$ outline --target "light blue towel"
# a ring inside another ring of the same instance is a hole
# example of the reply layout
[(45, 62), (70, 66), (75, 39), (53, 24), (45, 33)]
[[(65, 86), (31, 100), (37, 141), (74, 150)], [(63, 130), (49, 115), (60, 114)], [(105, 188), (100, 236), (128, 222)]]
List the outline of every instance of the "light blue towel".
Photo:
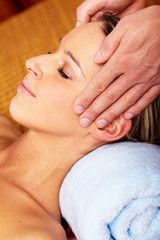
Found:
[(67, 220), (78, 240), (109, 240), (113, 239), (120, 240), (160, 240), (160, 147), (155, 145), (140, 143), (123, 142), (105, 145), (95, 150), (84, 157), (74, 165), (64, 180), (60, 192), (60, 206), (63, 217)]

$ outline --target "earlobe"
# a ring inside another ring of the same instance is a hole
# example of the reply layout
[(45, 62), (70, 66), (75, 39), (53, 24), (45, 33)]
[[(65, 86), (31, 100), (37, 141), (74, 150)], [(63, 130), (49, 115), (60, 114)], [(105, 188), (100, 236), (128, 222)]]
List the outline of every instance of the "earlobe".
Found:
[(123, 115), (121, 115), (117, 118), (106, 127), (107, 128), (101, 129), (97, 128), (95, 124), (92, 127), (91, 133), (93, 136), (94, 137), (99, 140), (104, 141), (110, 142), (118, 140), (124, 137), (130, 130), (132, 126), (132, 121), (127, 119), (125, 119)]

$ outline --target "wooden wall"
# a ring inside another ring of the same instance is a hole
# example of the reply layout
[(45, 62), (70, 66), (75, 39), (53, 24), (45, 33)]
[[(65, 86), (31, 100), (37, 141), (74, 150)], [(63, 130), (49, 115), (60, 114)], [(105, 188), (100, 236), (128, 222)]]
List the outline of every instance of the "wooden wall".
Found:
[[(43, 0), (6, 0), (0, 0), (0, 22), (4, 21), (6, 19), (22, 11), (36, 3)], [(160, 5), (160, 0), (147, 0), (147, 6), (152, 5), (156, 5), (156, 4)], [(65, 0), (68, 1), (70, 0)]]
[(13, 15), (14, 15), (24, 10), (34, 4), (40, 1), (41, 0), (6, 0), (8, 1), (4, 0), (0, 0), (0, 22), (1, 22), (5, 20)]

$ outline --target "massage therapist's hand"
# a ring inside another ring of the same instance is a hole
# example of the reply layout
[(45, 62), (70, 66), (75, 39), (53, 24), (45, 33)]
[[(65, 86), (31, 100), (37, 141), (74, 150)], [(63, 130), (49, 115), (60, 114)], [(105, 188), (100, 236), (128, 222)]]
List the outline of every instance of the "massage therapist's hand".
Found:
[(95, 21), (101, 16), (103, 12), (107, 11), (112, 12), (115, 16), (115, 14), (119, 16), (120, 17), (133, 13), (145, 7), (146, 0), (101, 0), (85, 0), (77, 9), (77, 26), (91, 21)]
[(81, 114), (80, 119), (81, 125), (85, 127), (91, 124), (96, 119), (96, 125), (100, 128), (104, 127), (118, 116), (123, 113), (125, 117), (129, 119), (138, 114), (156, 98), (160, 93), (160, 33), (159, 29), (160, 23), (160, 6), (153, 6), (144, 9), (136, 13), (123, 17), (113, 31), (105, 38), (95, 59), (97, 63), (105, 63), (103, 67), (89, 83), (78, 98), (76, 100), (74, 104), (74, 110), (77, 114)]

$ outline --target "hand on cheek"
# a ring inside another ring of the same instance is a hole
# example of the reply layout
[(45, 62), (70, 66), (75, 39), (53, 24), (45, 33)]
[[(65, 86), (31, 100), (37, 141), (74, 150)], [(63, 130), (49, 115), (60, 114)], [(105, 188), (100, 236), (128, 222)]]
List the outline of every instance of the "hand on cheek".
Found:
[[(97, 74), (89, 83), (74, 103), (74, 110), (77, 114), (81, 114), (80, 119), (80, 124), (85, 127), (89, 126), (94, 120), (96, 123), (99, 128), (103, 128), (123, 112), (126, 119), (130, 119), (137, 115), (155, 99), (160, 93), (160, 76), (159, 72), (160, 64), (159, 58), (160, 54), (160, 32), (157, 27), (158, 22), (160, 25), (160, 6), (154, 6), (145, 9), (135, 14), (123, 18), (109, 35), (104, 40), (96, 56), (95, 61), (99, 64), (106, 62), (99, 72)], [(78, 104), (80, 111), (76, 112), (76, 107)], [(152, 30), (150, 27), (152, 24)]]

